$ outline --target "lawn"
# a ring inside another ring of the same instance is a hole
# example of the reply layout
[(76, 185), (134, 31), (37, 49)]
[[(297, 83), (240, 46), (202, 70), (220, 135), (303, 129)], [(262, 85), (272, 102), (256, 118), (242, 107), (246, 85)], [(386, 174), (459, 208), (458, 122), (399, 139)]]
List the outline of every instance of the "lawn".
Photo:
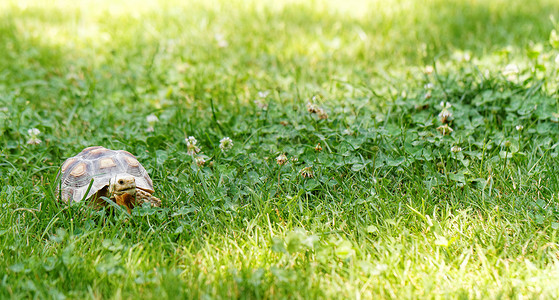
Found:
[[(0, 3), (0, 298), (141, 299), (157, 298), (422, 299), (456, 298), (489, 299), (559, 298), (559, 32), (559, 3), (555, 1), (398, 0), (182, 1), (138, 1), (5, 0)], [(135, 207), (130, 215), (121, 208), (94, 210), (83, 204), (67, 206), (56, 197), (57, 174), (63, 161), (94, 144), (133, 152), (152, 177), (162, 208)], [(234, 143), (230, 149), (219, 146), (226, 136)]]

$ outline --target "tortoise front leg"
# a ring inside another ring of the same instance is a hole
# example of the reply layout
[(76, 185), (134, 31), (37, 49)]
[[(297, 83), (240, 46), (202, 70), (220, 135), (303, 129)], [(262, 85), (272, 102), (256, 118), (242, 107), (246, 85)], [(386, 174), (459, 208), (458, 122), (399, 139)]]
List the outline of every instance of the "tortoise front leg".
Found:
[(161, 206), (161, 200), (158, 198), (147, 192), (137, 188), (136, 193), (136, 202), (138, 205), (142, 205), (144, 203), (149, 203), (152, 205), (150, 206), (159, 207)]
[(120, 194), (116, 194), (114, 195), (116, 203), (121, 206), (125, 206), (129, 214), (131, 213), (131, 208), (133, 208), (135, 201), (135, 197), (132, 195), (128, 193), (124, 193)]

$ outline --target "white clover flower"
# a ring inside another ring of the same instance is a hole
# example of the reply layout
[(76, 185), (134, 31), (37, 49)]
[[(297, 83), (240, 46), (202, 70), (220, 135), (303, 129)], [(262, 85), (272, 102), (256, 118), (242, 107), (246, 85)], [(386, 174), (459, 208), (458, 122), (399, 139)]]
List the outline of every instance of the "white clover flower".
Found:
[(442, 108), (444, 109), (439, 113), (438, 117), (439, 116), (441, 123), (447, 123), (452, 116), (453, 116), (452, 112), (446, 108)]
[(437, 126), (437, 130), (444, 136), (445, 135), (447, 135), (454, 131), (451, 127), (448, 126), (448, 124), (445, 124), (438, 127)]
[(196, 138), (192, 136), (187, 137), (185, 140), (187, 144), (187, 154), (190, 155), (195, 155), (195, 154), (200, 152), (200, 148), (199, 148), (196, 146), (197, 142)]
[(233, 145), (233, 141), (228, 137), (225, 137), (220, 140), (220, 144), (219, 146), (222, 152), (226, 152), (232, 149)]
[(439, 105), (444, 109), (444, 108), (448, 109), (452, 107), (452, 105), (448, 102), (441, 101)]
[(504, 76), (508, 76), (517, 74), (520, 72), (519, 67), (515, 64), (509, 64), (504, 68), (502, 72)]
[(277, 164), (279, 165), (283, 165), (287, 162), (287, 158), (285, 154), (280, 154), (276, 159)]
[(431, 90), (434, 88), (434, 84), (432, 83), (428, 83), (424, 85), (424, 89)]
[(319, 119), (328, 119), (328, 115), (326, 111), (321, 108), (319, 108), (317, 112)]
[[(320, 120), (321, 119), (328, 119), (328, 115), (326, 111), (322, 108), (315, 104), (309, 101), (306, 105), (307, 111), (312, 114), (317, 114)], [(315, 99), (315, 97), (312, 98)]]
[(517, 131), (522, 131), (524, 128), (524, 126), (522, 125), (518, 125), (515, 127)]
[(471, 56), (470, 52), (466, 51), (467, 52), (457, 51), (453, 53), (452, 57), (456, 60), (460, 62), (468, 62), (471, 60)]
[(270, 93), (270, 92), (266, 90), (267, 91), (260, 91), (257, 93), (258, 97), (262, 98), (266, 98)]
[(197, 156), (196, 158), (195, 156), (195, 161), (197, 165), (197, 166), (202, 167), (206, 162), (205, 158), (202, 156)]
[(149, 124), (153, 126), (155, 123), (159, 121), (158, 117), (156, 116), (157, 115), (151, 114), (147, 116), (146, 119)]
[(215, 39), (217, 43), (218, 47), (223, 48), (227, 47), (229, 45), (227, 41), (221, 33), (216, 33), (214, 36)]
[(463, 150), (462, 149), (462, 148), (456, 145), (452, 147), (451, 150), (453, 153), (457, 153)]
[(43, 141), (35, 137), (33, 137), (31, 138), (27, 141), (27, 144), (33, 145), (37, 145), (41, 143)]
[(30, 137), (28, 141), (27, 140), (27, 144), (32, 145), (37, 145), (41, 143), (43, 141), (38, 138), (38, 135), (41, 133), (39, 129), (35, 128), (32, 128), (27, 131), (27, 132)]
[(39, 135), (41, 133), (39, 129), (35, 128), (32, 128), (27, 131), (29, 136), (35, 137)]
[(350, 136), (354, 134), (354, 133), (351, 129), (347, 128), (343, 130), (342, 133), (344, 135), (350, 135)]
[(184, 140), (186, 141), (188, 145), (196, 145), (197, 143), (197, 141), (195, 137), (193, 136), (190, 136)]
[(159, 121), (158, 117), (153, 114), (151, 114), (147, 116), (146, 119), (149, 125), (147, 129), (145, 130), (148, 132), (154, 132), (154, 127), (155, 123)]
[(424, 97), (425, 99), (429, 99), (433, 96), (432, 95), (431, 91), (427, 91), (427, 92)]
[(433, 73), (434, 71), (434, 67), (430, 65), (426, 65), (428, 66), (425, 66), (424, 71), (425, 74), (429, 75)]
[(443, 123), (443, 124), (448, 122), (451, 117), (452, 119), (453, 114), (452, 113), (449, 109), (451, 108), (451, 104), (448, 102), (444, 102), (444, 101), (440, 103), (440, 105), (442, 108), (442, 109), (438, 116), (439, 116), (441, 123)]
[(308, 112), (312, 114), (318, 112), (320, 108), (316, 105), (310, 102), (307, 102), (306, 107)]
[(300, 170), (300, 175), (304, 177), (305, 178), (310, 178), (314, 177), (314, 173), (313, 172), (312, 167), (308, 166), (310, 167), (304, 167), (304, 168)]
[(191, 155), (195, 155), (195, 154), (200, 152), (200, 149), (198, 147), (194, 146), (188, 146), (187, 149), (187, 154), (193, 156)]
[(268, 104), (259, 99), (260, 100), (254, 100), (254, 102), (258, 108), (259, 108), (263, 110), (267, 110), (268, 106)]

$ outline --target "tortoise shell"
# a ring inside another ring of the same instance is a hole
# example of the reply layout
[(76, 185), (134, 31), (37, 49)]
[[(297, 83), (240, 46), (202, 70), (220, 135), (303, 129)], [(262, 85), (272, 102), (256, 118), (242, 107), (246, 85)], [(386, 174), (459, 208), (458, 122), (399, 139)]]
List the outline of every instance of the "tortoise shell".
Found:
[(94, 146), (85, 149), (75, 156), (67, 159), (63, 164), (58, 175), (61, 181), (59, 187), (62, 199), (65, 203), (79, 202), (83, 199), (88, 199), (108, 185), (113, 178), (120, 174), (128, 174), (135, 177), (136, 187), (150, 193), (154, 192), (152, 181), (144, 167), (138, 161), (135, 156), (128, 152), (123, 150), (112, 150), (99, 146)]

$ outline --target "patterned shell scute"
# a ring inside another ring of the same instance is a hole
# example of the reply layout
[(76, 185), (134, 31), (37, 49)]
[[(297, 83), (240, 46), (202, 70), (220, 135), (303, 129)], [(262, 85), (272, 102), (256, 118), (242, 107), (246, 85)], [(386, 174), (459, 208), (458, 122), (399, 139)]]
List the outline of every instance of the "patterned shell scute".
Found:
[[(112, 150), (99, 146), (94, 146), (85, 149), (77, 155), (66, 160), (63, 164), (59, 174), (62, 200), (66, 202), (78, 202), (82, 200), (87, 191), (86, 200), (100, 190), (109, 185), (110, 181), (118, 175), (127, 174), (131, 175), (135, 177), (137, 187), (150, 193), (154, 192), (153, 187), (153, 183), (146, 170), (132, 154), (123, 150)], [(91, 188), (89, 188), (91, 182)]]

